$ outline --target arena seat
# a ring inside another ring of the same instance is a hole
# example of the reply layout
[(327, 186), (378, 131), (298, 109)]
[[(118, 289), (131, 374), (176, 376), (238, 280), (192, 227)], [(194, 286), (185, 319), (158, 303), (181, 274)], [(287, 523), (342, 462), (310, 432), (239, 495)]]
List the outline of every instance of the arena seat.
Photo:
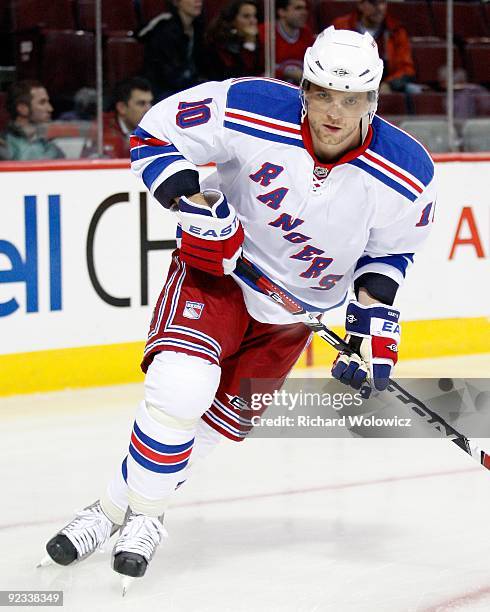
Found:
[(71, 0), (59, 0), (46, 2), (45, 0), (12, 0), (11, 7), (12, 31), (16, 32), (30, 30), (37, 28), (62, 29), (75, 29), (75, 24), (72, 2)]
[[(432, 153), (446, 152), (450, 151), (448, 128), (448, 122), (444, 119), (438, 119), (422, 120), (411, 119), (401, 122), (399, 127), (421, 141), (427, 148)], [(453, 133), (454, 142), (457, 142), (457, 135), (455, 131)]]
[[(216, 16), (226, 3), (221, 0), (206, 0), (203, 4), (203, 15), (207, 24)], [(258, 15), (263, 14), (263, 10), (259, 2), (257, 7), (258, 11)]]
[(357, 4), (355, 1), (343, 0), (320, 0), (317, 5), (317, 20), (319, 29), (321, 30), (331, 25), (333, 20), (338, 17), (351, 12), (355, 9)]
[(477, 83), (486, 84), (490, 84), (490, 39), (486, 41), (467, 41), (465, 48), (466, 63), (470, 80)]
[(145, 25), (155, 17), (160, 14), (168, 11), (168, 2), (165, 0), (139, 0), (139, 8), (140, 26), (142, 27)]
[[(102, 27), (105, 32), (127, 32), (134, 31), (137, 27), (136, 15), (133, 0), (104, 0), (102, 3)], [(78, 23), (81, 30), (95, 31), (95, 0), (76, 0), (77, 7)]]
[(42, 37), (39, 31), (35, 31), (31, 30), (26, 32), (18, 32), (14, 34), (14, 59), (16, 67), (16, 79), (39, 79), (42, 45)]
[(382, 116), (387, 115), (404, 115), (407, 113), (406, 100), (404, 93), (397, 93), (393, 92), (391, 93), (382, 93), (379, 97), (377, 114)]
[(6, 107), (6, 92), (0, 92), (0, 131), (4, 129), (9, 121), (10, 117)]
[(463, 141), (463, 151), (486, 151), (490, 152), (490, 119), (483, 118), (485, 119), (470, 119), (466, 121), (462, 129)]
[(44, 34), (44, 39), (40, 59), (40, 79), (46, 86), (49, 92), (53, 95), (58, 92), (68, 96), (85, 86), (94, 86), (95, 80), (95, 47), (94, 34), (90, 32), (72, 31), (68, 30), (62, 31), (46, 30)]
[(424, 92), (412, 96), (411, 100), (412, 102), (414, 113), (417, 115), (444, 115), (446, 112), (445, 99), (447, 94), (436, 92)]
[[(437, 83), (437, 73), (440, 67), (446, 65), (446, 45), (445, 41), (434, 39), (414, 38), (411, 40), (412, 52), (416, 70), (416, 81), (419, 83), (434, 85)], [(461, 66), (461, 59), (459, 51), (456, 47), (453, 47), (454, 51), (454, 66), (457, 67)]]
[(475, 96), (476, 108), (476, 112), (477, 116), (481, 117), (490, 116), (490, 92), (484, 93)]
[(12, 30), (11, 17), (11, 4), (10, 0), (0, 0), (0, 32), (8, 32)]
[[(462, 38), (477, 37), (484, 37), (490, 34), (481, 2), (455, 2), (453, 12), (453, 28), (455, 36)], [(435, 31), (436, 35), (445, 39), (446, 31), (447, 2), (436, 1), (431, 3), (432, 12), (434, 17)]]
[(106, 81), (111, 87), (117, 82), (125, 78), (141, 74), (143, 67), (143, 58), (144, 52), (142, 44), (133, 38), (127, 37), (112, 37), (107, 40), (105, 51), (105, 67)]
[(434, 27), (428, 4), (425, 0), (407, 0), (403, 2), (389, 2), (387, 14), (397, 19), (406, 30), (411, 37), (416, 36), (427, 37), (435, 35)]

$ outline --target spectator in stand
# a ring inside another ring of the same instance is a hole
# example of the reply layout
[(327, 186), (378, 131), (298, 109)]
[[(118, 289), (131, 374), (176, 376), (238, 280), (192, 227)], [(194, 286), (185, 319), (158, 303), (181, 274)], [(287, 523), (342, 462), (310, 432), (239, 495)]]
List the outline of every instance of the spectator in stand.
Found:
[(414, 84), (415, 70), (408, 34), (398, 21), (387, 14), (387, 0), (359, 0), (355, 12), (336, 18), (333, 22), (334, 28), (353, 30), (362, 33), (369, 32), (377, 42), (380, 56), (384, 62), (385, 69), (380, 92), (394, 91), (412, 93), (418, 93), (420, 86)]
[(206, 74), (209, 79), (222, 80), (235, 77), (263, 74), (263, 58), (259, 43), (258, 34), (257, 6), (254, 0), (232, 0), (229, 4), (225, 5), (210, 25), (205, 35), (206, 47)]
[(97, 93), (95, 89), (86, 87), (84, 87), (77, 91), (74, 97), (74, 106), (73, 110), (62, 113), (59, 117), (59, 120), (64, 121), (91, 121), (95, 119), (96, 115), (97, 97)]
[(177, 92), (198, 84), (201, 80), (203, 56), (203, 24), (201, 18), (203, 0), (174, 0), (170, 7), (170, 12), (163, 12), (148, 23), (139, 33), (139, 38), (143, 41), (145, 49), (145, 75), (151, 83), (157, 101)]
[[(104, 158), (128, 158), (130, 154), (129, 142), (130, 136), (137, 126), (146, 112), (151, 108), (153, 101), (153, 94), (149, 81), (140, 77), (131, 77), (116, 84), (112, 97), (111, 111), (104, 114), (103, 126), (104, 150)], [(97, 153), (97, 140), (96, 127), (95, 125), (82, 151), (82, 157), (95, 157)]]
[[(315, 38), (311, 28), (307, 25), (308, 15), (308, 6), (306, 0), (276, 0), (276, 7), (276, 68), (275, 77), (292, 83), (299, 84), (302, 78), (304, 54), (307, 48), (313, 44)], [(263, 23), (259, 27), (260, 46), (264, 47), (265, 41), (265, 27)]]
[[(468, 82), (467, 74), (464, 68), (457, 68), (454, 72), (453, 76), (454, 98), (454, 119), (470, 119), (475, 117), (480, 114), (485, 115), (490, 114), (490, 92), (483, 86), (479, 84)], [(438, 86), (440, 91), (447, 92), (447, 66), (441, 66), (438, 71)]]
[(46, 137), (47, 127), (50, 123), (53, 110), (46, 88), (40, 82), (33, 80), (23, 80), (12, 84), (7, 95), (7, 109), (12, 119), (0, 137), (0, 159), (7, 160), (20, 160), (59, 159), (64, 157), (63, 151)]

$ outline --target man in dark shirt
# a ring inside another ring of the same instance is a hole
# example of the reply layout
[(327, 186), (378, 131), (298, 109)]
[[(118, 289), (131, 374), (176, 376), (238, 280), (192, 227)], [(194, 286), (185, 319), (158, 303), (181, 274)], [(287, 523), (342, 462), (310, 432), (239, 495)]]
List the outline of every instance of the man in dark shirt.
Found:
[(160, 14), (147, 24), (138, 35), (145, 45), (145, 73), (151, 84), (157, 101), (177, 92), (190, 87), (200, 82), (201, 65), (203, 60), (203, 27), (200, 17), (203, 4), (202, 0), (175, 0), (170, 12)]
[[(130, 156), (130, 135), (135, 130), (145, 113), (151, 108), (153, 101), (153, 95), (150, 84), (147, 80), (140, 77), (131, 77), (116, 84), (112, 97), (111, 111), (104, 113), (103, 122), (103, 130), (104, 158), (126, 158)], [(81, 157), (95, 157), (97, 153), (97, 128), (95, 124), (86, 142)]]

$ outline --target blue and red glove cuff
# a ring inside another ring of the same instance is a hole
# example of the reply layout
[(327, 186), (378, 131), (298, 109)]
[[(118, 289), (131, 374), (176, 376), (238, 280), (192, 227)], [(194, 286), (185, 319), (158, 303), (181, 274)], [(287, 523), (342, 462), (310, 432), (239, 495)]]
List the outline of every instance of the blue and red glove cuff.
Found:
[(367, 306), (355, 301), (351, 301), (347, 307), (346, 316), (346, 332), (349, 334), (366, 337), (383, 333), (390, 334), (399, 332), (399, 322), (400, 312), (393, 307), (380, 304), (375, 304)]

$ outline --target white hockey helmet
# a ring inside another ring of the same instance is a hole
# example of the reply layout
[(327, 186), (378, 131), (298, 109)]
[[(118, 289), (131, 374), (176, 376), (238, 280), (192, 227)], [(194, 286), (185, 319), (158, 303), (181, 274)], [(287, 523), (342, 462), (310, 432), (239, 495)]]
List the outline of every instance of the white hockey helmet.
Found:
[(309, 83), (313, 83), (320, 87), (345, 92), (368, 92), (368, 103), (360, 120), (362, 142), (366, 137), (369, 125), (372, 121), (377, 110), (378, 94), (383, 71), (383, 62), (379, 57), (377, 45), (372, 36), (367, 32), (363, 34), (348, 30), (336, 30), (334, 26), (330, 26), (319, 34), (312, 46), (307, 49), (304, 59), (303, 76), (300, 88), (302, 107), (302, 119), (307, 115), (307, 107), (305, 92), (309, 88)]
[(330, 26), (319, 34), (312, 46), (307, 49), (304, 59), (303, 79), (322, 87), (342, 91), (359, 92), (378, 91), (383, 71), (383, 62), (379, 57), (377, 45), (372, 36), (367, 32), (363, 34), (348, 30), (336, 30), (334, 26)]

